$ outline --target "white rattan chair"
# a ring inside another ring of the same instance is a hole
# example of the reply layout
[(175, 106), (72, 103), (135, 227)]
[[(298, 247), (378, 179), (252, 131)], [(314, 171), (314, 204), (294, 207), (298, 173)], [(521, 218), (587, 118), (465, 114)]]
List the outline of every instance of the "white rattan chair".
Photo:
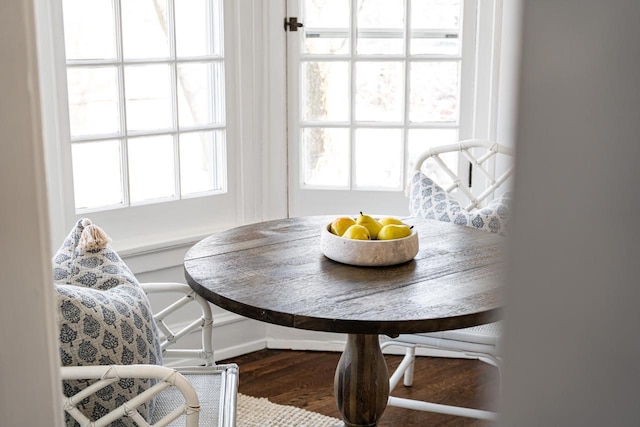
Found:
[[(513, 149), (485, 140), (466, 140), (458, 143), (436, 147), (418, 156), (413, 166), (411, 195), (411, 211), (412, 215), (460, 223), (466, 223), (467, 218), (472, 219), (470, 212), (482, 212), (506, 186), (513, 172), (512, 159)], [(390, 391), (394, 389), (403, 377), (405, 386), (412, 386), (413, 379), (416, 349), (420, 347), (439, 350), (446, 350), (445, 354), (478, 359), (497, 367), (500, 374), (500, 341), (502, 321), (463, 329), (421, 334), (404, 334), (380, 344), (383, 349), (393, 346), (405, 347), (405, 355), (399, 366), (390, 377)], [(390, 396), (388, 405), (418, 410), (494, 421), (496, 414), (489, 411), (440, 404)], [(449, 153), (462, 154), (471, 164), (474, 170), (487, 179), (480, 191), (468, 185), (469, 179), (463, 179), (446, 164), (440, 156)], [(434, 214), (438, 202), (431, 200), (436, 194), (434, 183), (428, 177), (434, 175), (449, 181), (441, 188), (465, 208), (459, 210), (442, 208), (443, 215)], [(485, 220), (475, 223), (471, 220), (466, 224), (480, 228), (484, 228)], [(427, 178), (428, 188), (420, 188), (421, 181)], [(458, 222), (454, 217), (456, 213), (467, 216)], [(491, 228), (490, 232), (503, 228)]]
[[(155, 365), (126, 365), (68, 366), (60, 368), (63, 381), (84, 379), (97, 381), (74, 396), (63, 398), (64, 410), (83, 426), (106, 426), (118, 418), (129, 417), (139, 426), (235, 426), (237, 400), (238, 368), (236, 364), (214, 365), (211, 331), (213, 320), (209, 303), (197, 294), (187, 284), (173, 283), (142, 283), (142, 287), (147, 294), (158, 294), (163, 293), (178, 294), (179, 298), (155, 314), (154, 318), (163, 335), (160, 343), (164, 362), (179, 363), (186, 360), (189, 366), (173, 368)], [(150, 378), (156, 380), (156, 384), (93, 423), (76, 407), (81, 401), (122, 378)], [(171, 330), (166, 321), (167, 317), (188, 305), (200, 307), (199, 317), (176, 332)], [(199, 330), (201, 343), (198, 348), (179, 349), (174, 346)], [(149, 422), (145, 421), (136, 408), (155, 398), (152, 418)]]

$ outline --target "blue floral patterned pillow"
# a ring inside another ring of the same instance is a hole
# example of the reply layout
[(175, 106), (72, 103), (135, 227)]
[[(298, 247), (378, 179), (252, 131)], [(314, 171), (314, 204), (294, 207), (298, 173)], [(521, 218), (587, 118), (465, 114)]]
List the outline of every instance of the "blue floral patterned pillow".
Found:
[(506, 193), (490, 202), (485, 207), (467, 211), (441, 187), (421, 172), (416, 172), (411, 181), (410, 196), (410, 212), (412, 216), (431, 219), (473, 227), (495, 233), (505, 234), (507, 232), (509, 216), (509, 207), (511, 200), (511, 193)]
[[(159, 346), (158, 332), (147, 297), (133, 274), (119, 256), (108, 244), (109, 240), (105, 233), (88, 219), (80, 219), (53, 259), (54, 277), (58, 310), (57, 321), (61, 362), (63, 366), (128, 364), (161, 364), (161, 350)], [(151, 380), (122, 379), (98, 392), (94, 397), (86, 399), (79, 407), (84, 414), (92, 420), (96, 420), (132, 397), (152, 386)], [(91, 381), (63, 381), (64, 395), (70, 396), (87, 386)], [(138, 409), (147, 420), (152, 412), (151, 404)], [(135, 425), (129, 418), (113, 422), (113, 426)], [(67, 426), (78, 426), (77, 422), (67, 415)]]

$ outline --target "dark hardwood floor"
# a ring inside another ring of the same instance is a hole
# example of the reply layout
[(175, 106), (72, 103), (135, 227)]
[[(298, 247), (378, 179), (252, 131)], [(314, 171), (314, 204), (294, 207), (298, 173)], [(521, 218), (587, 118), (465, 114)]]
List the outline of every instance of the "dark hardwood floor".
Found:
[[(262, 350), (227, 361), (237, 363), (240, 368), (239, 392), (250, 396), (267, 398), (274, 403), (292, 405), (340, 419), (333, 396), (333, 378), (340, 354), (332, 352), (277, 350)], [(475, 360), (419, 357), (416, 363), (414, 387), (398, 385), (392, 394), (396, 396), (428, 400), (436, 403), (451, 404), (495, 411), (495, 403), (489, 397), (498, 386), (498, 377), (496, 368)], [(492, 423), (472, 419), (418, 411), (394, 407), (387, 407), (379, 427), (403, 426), (442, 426), (489, 427)], [(385, 356), (391, 374), (401, 360), (401, 356)]]

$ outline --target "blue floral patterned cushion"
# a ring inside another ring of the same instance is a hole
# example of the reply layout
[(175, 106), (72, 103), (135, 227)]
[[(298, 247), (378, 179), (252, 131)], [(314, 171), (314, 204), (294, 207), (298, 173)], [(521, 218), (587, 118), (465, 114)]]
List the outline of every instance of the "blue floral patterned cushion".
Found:
[[(104, 232), (87, 219), (80, 219), (53, 259), (55, 288), (57, 300), (57, 321), (61, 362), (65, 366), (127, 364), (161, 364), (161, 350), (159, 346), (158, 332), (147, 297), (133, 274), (119, 256), (108, 244), (108, 238)], [(152, 385), (150, 380), (122, 379), (83, 401), (79, 408), (90, 419), (95, 420)], [(69, 397), (88, 385), (90, 381), (63, 381), (64, 394)], [(142, 415), (148, 420), (153, 404), (138, 408)], [(113, 422), (111, 426), (122, 426), (135, 425), (129, 418)], [(78, 426), (77, 422), (67, 415), (67, 426)]]
[(509, 216), (509, 208), (511, 200), (511, 193), (505, 193), (501, 196), (493, 200), (484, 207), (467, 211), (441, 187), (421, 172), (416, 172), (411, 181), (410, 196), (410, 212), (412, 216), (448, 222), (472, 227), (495, 233), (505, 234), (507, 232)]

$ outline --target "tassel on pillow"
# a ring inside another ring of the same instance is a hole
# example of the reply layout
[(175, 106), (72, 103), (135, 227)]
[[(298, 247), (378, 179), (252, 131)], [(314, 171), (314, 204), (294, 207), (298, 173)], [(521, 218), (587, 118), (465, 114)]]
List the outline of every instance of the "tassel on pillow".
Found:
[(101, 249), (107, 246), (111, 239), (99, 226), (92, 224), (89, 219), (85, 219), (81, 222), (84, 227), (78, 245), (78, 247), (88, 251), (97, 250)]

